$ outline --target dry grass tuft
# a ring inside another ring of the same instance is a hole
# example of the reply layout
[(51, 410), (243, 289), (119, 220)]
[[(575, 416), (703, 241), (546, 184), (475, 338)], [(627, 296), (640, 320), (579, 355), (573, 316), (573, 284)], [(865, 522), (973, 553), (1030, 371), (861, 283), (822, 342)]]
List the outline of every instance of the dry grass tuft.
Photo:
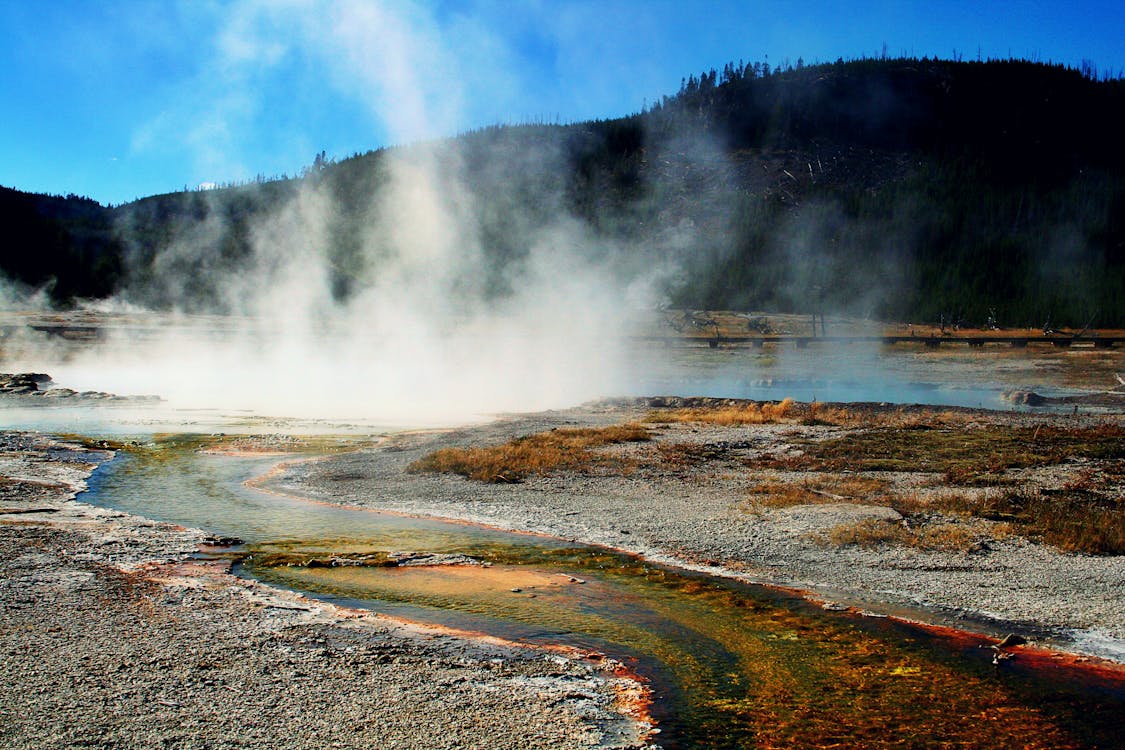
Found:
[(411, 463), (406, 470), (411, 473), (456, 473), (478, 481), (493, 482), (516, 482), (532, 475), (542, 475), (559, 470), (592, 471), (598, 468), (615, 467), (619, 469), (630, 469), (629, 462), (595, 453), (592, 449), (615, 443), (646, 441), (650, 439), (649, 430), (642, 425), (632, 423), (601, 428), (564, 428), (514, 439), (501, 445), (478, 448), (444, 448)]
[(1039, 539), (1064, 551), (1101, 555), (1125, 555), (1125, 502), (1091, 492), (1063, 489), (1056, 491), (1011, 491), (992, 498), (973, 514), (992, 519), (1008, 521), (1016, 533)]
[(698, 423), (725, 426), (736, 426), (773, 423), (787, 421), (794, 410), (794, 402), (790, 397), (780, 402), (754, 402), (714, 408), (684, 408), (651, 413), (644, 421), (654, 423)]
[[(978, 420), (974, 415), (947, 410), (943, 411), (905, 407), (895, 410), (857, 405), (827, 405), (819, 402), (799, 403), (788, 397), (780, 402), (737, 402), (707, 403), (653, 412), (644, 421), (652, 423), (697, 423), (730, 426), (783, 422), (795, 424), (835, 426), (853, 428), (889, 428), (905, 430), (917, 430), (964, 427)], [(699, 399), (705, 402), (715, 399)]]
[(1108, 424), (1091, 427), (1073, 427), (1042, 425), (1035, 427), (917, 428), (911, 429), (879, 427), (821, 441), (798, 441), (802, 454), (762, 464), (784, 470), (829, 470), (938, 472), (950, 479), (966, 478), (978, 485), (990, 481), (985, 475), (998, 476), (1007, 469), (1061, 464), (1075, 457), (1108, 461), (1125, 458), (1125, 427)]
[(971, 415), (950, 411), (923, 410), (900, 408), (896, 410), (880, 409), (876, 410), (859, 408), (852, 406), (830, 406), (816, 402), (796, 406), (795, 415), (802, 424), (836, 426), (854, 428), (873, 428), (880, 427), (907, 430), (919, 430), (955, 427), (963, 427), (974, 420)]
[(928, 493), (908, 492), (895, 495), (891, 504), (894, 509), (904, 515), (910, 514), (939, 512), (949, 515), (986, 517), (976, 511), (989, 501), (987, 497), (963, 493)]
[[(890, 501), (865, 499), (859, 492), (854, 502), (889, 505), (905, 515), (935, 512), (985, 519), (1006, 524), (1007, 531), (1069, 551), (1103, 555), (1125, 555), (1125, 500), (1119, 491), (1125, 468), (1125, 427), (1109, 422), (1085, 427), (1045, 422), (1037, 425), (1000, 426), (972, 424), (935, 426), (928, 422), (903, 421), (893, 428), (883, 425), (820, 441), (799, 439), (795, 442), (803, 452), (778, 458), (762, 454), (747, 465), (793, 471), (929, 472), (942, 474), (945, 485), (986, 488), (991, 491), (894, 496)], [(1020, 480), (1009, 469), (1056, 466), (1070, 478), (1058, 489), (1020, 488)], [(778, 505), (812, 501), (798, 492), (778, 490)], [(915, 533), (901, 541), (915, 546), (927, 543)], [(860, 530), (869, 535), (880, 529), (890, 538), (900, 532), (880, 528)], [(1087, 467), (1075, 472), (1071, 467), (1074, 459), (1083, 458)], [(826, 418), (824, 412), (814, 412), (818, 420)]]
[(892, 499), (885, 493), (889, 484), (886, 480), (852, 475), (835, 475), (828, 474), (795, 482), (778, 481), (761, 483), (750, 489), (750, 509), (765, 508), (781, 508), (802, 505), (847, 502), (868, 505), (891, 505)]
[(660, 443), (655, 446), (660, 466), (674, 470), (682, 470), (714, 460), (721, 460), (728, 452), (722, 447), (709, 444), (676, 442), (678, 443)]
[(870, 417), (842, 407), (829, 407), (814, 401), (800, 409), (799, 420), (803, 425), (848, 426), (854, 426), (865, 425), (871, 421)]
[(1018, 480), (1002, 473), (996, 473), (980, 466), (964, 465), (950, 465), (943, 474), (943, 483), (953, 486), (982, 487), (999, 487), (1012, 486), (1018, 484)]
[(839, 546), (851, 545), (872, 548), (890, 544), (929, 551), (969, 552), (979, 544), (978, 536), (960, 524), (943, 523), (914, 528), (908, 528), (902, 524), (881, 519), (865, 519), (855, 522), (836, 526), (820, 538), (823, 543)]
[(925, 500), (916, 495), (905, 495), (895, 498), (892, 506), (901, 513), (932, 511), (985, 519), (1002, 523), (993, 524), (994, 536), (1013, 534), (1043, 541), (1063, 551), (1102, 555), (1125, 555), (1125, 503), (1088, 490), (1064, 488), (1054, 491), (1015, 490), (1002, 493), (936, 495)]

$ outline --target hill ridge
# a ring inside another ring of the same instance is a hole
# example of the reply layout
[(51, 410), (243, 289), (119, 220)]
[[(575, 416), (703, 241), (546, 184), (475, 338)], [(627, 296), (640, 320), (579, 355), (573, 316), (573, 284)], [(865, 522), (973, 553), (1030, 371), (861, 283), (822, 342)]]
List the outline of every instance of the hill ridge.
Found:
[[(977, 62), (896, 58), (841, 61), (764, 72), (761, 63), (742, 63), (686, 77), (680, 91), (631, 116), (562, 125), (529, 124), (485, 127), (428, 146), (445, 155), (459, 182), (472, 187), (472, 225), (483, 259), (485, 298), (504, 298), (537, 235), (563, 218), (583, 224), (594, 254), (617, 253), (613, 266), (626, 275), (661, 263), (677, 269), (662, 281), (666, 300), (677, 306), (805, 312), (815, 307), (903, 320), (1000, 318), (1007, 325), (1072, 324), (1125, 325), (1125, 187), (1125, 81), (1063, 66), (1016, 60)], [(366, 152), (336, 161), (321, 153), (300, 177), (259, 181), (208, 191), (168, 193), (109, 209), (77, 197), (38, 196), (0, 188), (0, 218), (13, 229), (0, 256), (0, 270), (24, 287), (46, 285), (57, 302), (122, 293), (137, 302), (204, 310), (222, 306), (211, 276), (237, 272), (253, 253), (254, 232), (310, 189), (333, 205), (321, 250), (331, 260), (334, 292), (344, 299), (380, 272), (373, 262), (387, 220), (378, 204), (391, 181), (390, 164), (410, 146)], [(171, 262), (177, 274), (198, 277), (192, 289), (170, 288), (165, 271)]]

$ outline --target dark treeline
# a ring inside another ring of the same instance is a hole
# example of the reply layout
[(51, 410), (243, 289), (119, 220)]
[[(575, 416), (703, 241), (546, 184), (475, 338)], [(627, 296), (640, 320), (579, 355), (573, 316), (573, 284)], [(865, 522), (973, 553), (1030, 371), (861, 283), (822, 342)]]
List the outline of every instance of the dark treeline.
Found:
[[(490, 127), (437, 145), (456, 153), (456, 175), (474, 191), (472, 226), (486, 258), (487, 292), (504, 295), (536, 234), (563, 216), (578, 218), (596, 240), (588, 252), (610, 254), (623, 274), (656, 267), (677, 269), (664, 282), (673, 306), (806, 312), (816, 309), (922, 322), (946, 319), (1014, 325), (1125, 325), (1125, 103), (1125, 81), (1060, 66), (1017, 61), (968, 62), (908, 59), (872, 59), (782, 68), (743, 62), (685, 79), (679, 92), (632, 116), (592, 123)], [(277, 219), (281, 208), (309, 192), (333, 205), (320, 235), (330, 259), (335, 293), (343, 297), (378, 271), (381, 228), (390, 221), (375, 200), (389, 180), (386, 149), (335, 162), (322, 153), (301, 177), (152, 197), (109, 210), (87, 200), (0, 191), (0, 214), (9, 230), (0, 262), (7, 276), (30, 287), (45, 284), (58, 302), (124, 290), (137, 301), (211, 310), (219, 303), (211, 280), (239, 270), (252, 253), (254, 234)]]
[[(727, 163), (723, 170), (666, 159), (661, 168), (691, 175), (694, 196), (719, 195), (735, 210), (706, 233), (719, 242), (696, 247), (682, 283), (670, 291), (678, 305), (705, 308), (807, 310), (818, 307), (898, 319), (935, 321), (943, 317), (984, 324), (990, 317), (1007, 324), (1125, 324), (1125, 140), (1125, 81), (1098, 81), (1081, 71), (1019, 61), (974, 63), (905, 59), (879, 59), (771, 70), (764, 63), (731, 65), (688, 78), (680, 91), (640, 117), (607, 124), (617, 142), (652, 142), (694, 130), (713, 135)], [(671, 175), (649, 183), (682, 184), (685, 178)]]
[(105, 297), (116, 291), (122, 279), (123, 247), (115, 230), (112, 212), (90, 199), (72, 195), (61, 197), (32, 194), (0, 187), (0, 225), (3, 229), (3, 242), (0, 254), (0, 274), (17, 283), (33, 289), (49, 283), (49, 293), (55, 301), (66, 302), (76, 297)]

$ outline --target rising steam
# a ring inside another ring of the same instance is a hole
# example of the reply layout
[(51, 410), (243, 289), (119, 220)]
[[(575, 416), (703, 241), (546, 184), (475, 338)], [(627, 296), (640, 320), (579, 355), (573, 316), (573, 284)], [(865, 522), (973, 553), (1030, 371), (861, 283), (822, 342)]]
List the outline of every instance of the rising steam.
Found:
[[(159, 330), (111, 329), (107, 341), (50, 366), (57, 379), (72, 388), (159, 394), (175, 406), (249, 410), (279, 416), (388, 420), (409, 423), (466, 419), (485, 413), (561, 406), (621, 391), (624, 376), (619, 354), (631, 307), (651, 306), (650, 277), (618, 274), (617, 249), (565, 212), (521, 224), (521, 253), (504, 269), (490, 268), (477, 219), (482, 198), (466, 182), (458, 141), (432, 141), (386, 151), (386, 182), (368, 198), (372, 229), (359, 237), (358, 256), (345, 272), (351, 291), (342, 297), (333, 286), (341, 273), (330, 251), (337, 197), (313, 178), (268, 216), (250, 227), (251, 255), (232, 273), (215, 252), (215, 238), (228, 230), (215, 216), (184, 229), (152, 265), (144, 289), (131, 289), (100, 307), (139, 313), (137, 299), (182, 313), (199, 288), (205, 288), (231, 316), (220, 320), (184, 314), (160, 317)], [(453, 78), (442, 79), (441, 87), (420, 75), (419, 60), (435, 61), (448, 74), (451, 64), (438, 32), (417, 9), (371, 3), (347, 3), (320, 17), (311, 6), (298, 3), (303, 21), (301, 43), (332, 59), (336, 85), (365, 91), (374, 114), (385, 121), (394, 137), (405, 141), (447, 127), (463, 94)], [(282, 22), (276, 10), (247, 2), (233, 14), (222, 63), (215, 66), (233, 82), (247, 81), (246, 69), (274, 61), (285, 52), (262, 38)], [(503, 275), (505, 294), (488, 292)], [(545, 153), (544, 173), (558, 168)]]
[(139, 340), (127, 330), (117, 330), (105, 343), (53, 368), (69, 387), (158, 394), (178, 406), (250, 409), (259, 413), (286, 416), (390, 420), (404, 423), (464, 419), (489, 412), (547, 408), (620, 391), (623, 376), (618, 355), (631, 301), (645, 303), (646, 280), (619, 281), (608, 263), (591, 262), (590, 245), (599, 243), (580, 221), (563, 216), (527, 235), (528, 247), (503, 296), (487, 295), (490, 270), (474, 220), (476, 196), (462, 184), (457, 151), (447, 144), (397, 150), (390, 159), (390, 181), (371, 200), (379, 231), (363, 239), (356, 288), (344, 298), (333, 292), (333, 267), (327, 250), (334, 200), (314, 181), (309, 181), (269, 219), (252, 228), (252, 257), (237, 274), (215, 272), (215, 278), (176, 277), (177, 257), (199, 251), (199, 226), (174, 245), (157, 266), (167, 275), (155, 284), (174, 304), (201, 283), (216, 291), (233, 315), (222, 320), (184, 316)]

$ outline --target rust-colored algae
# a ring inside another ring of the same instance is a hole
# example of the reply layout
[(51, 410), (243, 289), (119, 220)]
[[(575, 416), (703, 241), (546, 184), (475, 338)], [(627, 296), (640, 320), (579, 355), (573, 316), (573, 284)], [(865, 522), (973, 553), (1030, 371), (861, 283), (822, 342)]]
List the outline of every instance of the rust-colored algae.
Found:
[[(1104, 746), (1117, 730), (1094, 712), (1119, 710), (1125, 697), (1125, 672), (1111, 668), (1097, 675), (1102, 692), (1085, 692), (1075, 669), (1019, 648), (1003, 651), (1015, 657), (993, 660), (1000, 651), (979, 637), (945, 629), (823, 611), (790, 595), (685, 573), (595, 548), (540, 549), (495, 545), (478, 550), (494, 565), (420, 571), (356, 568), (295, 571), (303, 588), (355, 598), (370, 596), (504, 619), (568, 633), (570, 642), (602, 644), (598, 647), (622, 659), (637, 658), (639, 672), (654, 680), (656, 711), (667, 738), (690, 747), (722, 748), (861, 747), (997, 747), (1074, 748)], [(290, 580), (294, 569), (259, 571), (268, 579)]]
[[(685, 747), (733, 748), (756, 747), (998, 747), (1071, 748), (1112, 746), (1118, 737), (1114, 718), (1125, 704), (1125, 674), (1117, 667), (1080, 668), (1026, 649), (999, 650), (977, 637), (894, 621), (821, 611), (793, 596), (689, 574), (595, 548), (519, 548), (480, 544), (467, 551), (490, 565), (436, 568), (426, 573), (376, 566), (268, 567), (283, 560), (259, 555), (251, 564), (261, 577), (329, 595), (395, 602), (524, 623), (546, 636), (636, 661), (637, 671), (652, 680), (665, 736)], [(352, 556), (386, 554), (336, 540), (306, 546)], [(1098, 476), (1077, 476), (1063, 491), (1080, 494), (1099, 492)], [(804, 489), (846, 495), (844, 485), (812, 481)], [(847, 488), (857, 495), (882, 492), (876, 479)], [(947, 505), (973, 501), (968, 495)], [(295, 549), (290, 563), (304, 556)]]

